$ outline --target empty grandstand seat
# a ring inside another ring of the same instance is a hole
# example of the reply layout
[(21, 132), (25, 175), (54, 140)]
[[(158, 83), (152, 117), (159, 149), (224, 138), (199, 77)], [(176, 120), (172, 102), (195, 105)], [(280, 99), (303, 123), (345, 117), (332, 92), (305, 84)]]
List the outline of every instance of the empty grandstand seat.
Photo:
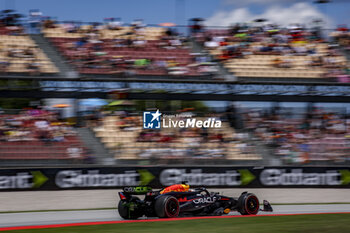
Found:
[(34, 55), (34, 62), (39, 64), (40, 73), (51, 74), (58, 73), (58, 69), (56, 67), (47, 57), (41, 49), (37, 47), (35, 43), (29, 36), (23, 35), (19, 36), (7, 35), (0, 35), (0, 44), (5, 48), (0, 53), (1, 57), (5, 61), (9, 62), (9, 65), (5, 72), (12, 73), (28, 73), (31, 71), (27, 68), (27, 64), (31, 61), (23, 57), (9, 57), (6, 53), (12, 49), (21, 50), (29, 48), (33, 51)]
[[(224, 145), (217, 140), (210, 141), (202, 143), (198, 151), (204, 155), (200, 156), (189, 156), (188, 153), (191, 149), (190, 137), (182, 136), (176, 138), (170, 142), (164, 143), (156, 141), (142, 141), (138, 140), (139, 135), (142, 131), (141, 127), (136, 125), (130, 130), (122, 130), (117, 123), (123, 121), (118, 117), (114, 116), (104, 117), (102, 126), (94, 128), (95, 135), (101, 139), (101, 140), (110, 151), (115, 153), (115, 158), (123, 160), (123, 159), (134, 160), (154, 158), (175, 160), (179, 158), (198, 159), (209, 158), (236, 160), (260, 160), (261, 156), (255, 153), (253, 149), (251, 150), (242, 151), (236, 146), (237, 142), (233, 141), (234, 129), (227, 123), (223, 121), (222, 130), (216, 129), (208, 129), (208, 133), (214, 135), (220, 133), (230, 142), (225, 143)], [(178, 129), (172, 128), (165, 128), (161, 131), (164, 135), (169, 134), (177, 134)], [(137, 120), (141, 122), (140, 116)], [(204, 120), (207, 118), (198, 118)]]

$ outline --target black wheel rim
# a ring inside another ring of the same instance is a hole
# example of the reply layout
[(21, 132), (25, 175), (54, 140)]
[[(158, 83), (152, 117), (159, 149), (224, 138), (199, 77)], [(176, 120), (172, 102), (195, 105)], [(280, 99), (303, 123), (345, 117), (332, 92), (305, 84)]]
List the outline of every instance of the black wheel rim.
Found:
[(246, 202), (246, 204), (247, 212), (250, 214), (256, 214), (259, 207), (259, 204), (257, 198), (253, 197), (252, 195), (250, 198), (249, 196)]
[(168, 201), (166, 208), (168, 214), (172, 216), (175, 216), (177, 214), (178, 210), (178, 205), (176, 201), (171, 199), (171, 200)]

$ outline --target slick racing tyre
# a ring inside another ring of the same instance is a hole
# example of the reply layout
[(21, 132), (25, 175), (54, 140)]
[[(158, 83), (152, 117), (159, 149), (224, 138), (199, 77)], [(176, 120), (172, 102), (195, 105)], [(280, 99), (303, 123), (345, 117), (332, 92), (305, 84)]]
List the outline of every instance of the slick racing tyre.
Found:
[(238, 202), (238, 211), (243, 215), (255, 215), (258, 213), (259, 209), (259, 201), (257, 197), (252, 193), (244, 193), (239, 197)]
[(137, 197), (130, 197), (132, 198), (128, 201), (124, 200), (119, 201), (118, 207), (118, 211), (120, 216), (125, 219), (136, 219), (142, 216), (142, 215), (139, 208), (138, 207), (138, 202), (140, 202), (140, 199)]
[(155, 203), (155, 211), (156, 215), (160, 218), (173, 218), (178, 216), (179, 214), (180, 208), (178, 200), (175, 197), (166, 195), (158, 198)]

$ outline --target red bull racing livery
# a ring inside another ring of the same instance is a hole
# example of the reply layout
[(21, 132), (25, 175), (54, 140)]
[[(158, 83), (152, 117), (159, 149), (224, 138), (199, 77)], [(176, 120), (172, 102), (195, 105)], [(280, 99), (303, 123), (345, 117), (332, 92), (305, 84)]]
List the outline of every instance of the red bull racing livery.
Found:
[[(124, 187), (123, 191), (119, 193), (120, 201), (118, 205), (118, 211), (121, 217), (125, 219), (136, 219), (143, 216), (149, 217), (170, 218), (181, 216), (206, 216), (208, 215), (219, 216), (228, 214), (232, 211), (237, 211), (243, 215), (255, 215), (260, 211), (272, 211), (272, 208), (268, 201), (264, 200), (262, 209), (260, 208), (259, 199), (252, 193), (244, 192), (238, 197), (229, 197), (221, 195), (217, 192), (210, 192), (205, 188), (190, 189), (189, 185), (185, 183), (181, 184), (176, 184), (154, 192), (150, 187)], [(135, 195), (145, 195), (143, 201)]]

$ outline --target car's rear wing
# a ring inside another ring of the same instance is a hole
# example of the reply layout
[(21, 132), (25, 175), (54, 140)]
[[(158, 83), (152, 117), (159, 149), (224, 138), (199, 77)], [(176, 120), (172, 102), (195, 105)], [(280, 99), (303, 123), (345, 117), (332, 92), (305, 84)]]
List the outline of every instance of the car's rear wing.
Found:
[(141, 195), (146, 194), (151, 191), (152, 191), (152, 188), (151, 187), (143, 186), (135, 186), (137, 187), (127, 186), (129, 187), (124, 187), (123, 189), (123, 193), (130, 195)]

